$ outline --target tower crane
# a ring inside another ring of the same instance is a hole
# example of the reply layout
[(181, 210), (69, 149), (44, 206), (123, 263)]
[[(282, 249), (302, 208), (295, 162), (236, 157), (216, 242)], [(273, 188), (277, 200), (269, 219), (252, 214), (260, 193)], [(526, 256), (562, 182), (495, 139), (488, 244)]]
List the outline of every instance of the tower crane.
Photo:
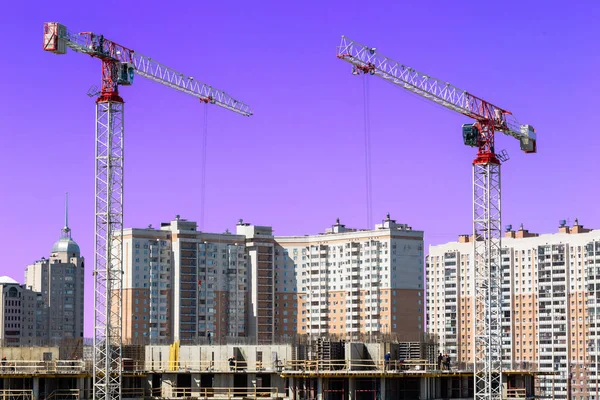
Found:
[(337, 50), (337, 57), (351, 64), (353, 75), (365, 74), (374, 75), (411, 92), (471, 118), (475, 122), (461, 126), (464, 144), (478, 149), (473, 165), (473, 232), (474, 254), (471, 272), (474, 285), (472, 308), (474, 315), (474, 340), (472, 344), (475, 400), (501, 400), (502, 375), (501, 320), (501, 190), (500, 165), (509, 159), (505, 151), (497, 152), (495, 146), (495, 133), (500, 132), (519, 140), (521, 149), (526, 153), (536, 153), (536, 134), (532, 125), (519, 125), (510, 112), (443, 81), (437, 79), (379, 54), (375, 48), (365, 46), (342, 36), (341, 43)]
[(86, 54), (101, 61), (102, 69), (101, 89), (96, 100), (95, 155), (95, 242), (94, 275), (95, 286), (94, 303), (95, 309), (94, 316), (93, 397), (97, 400), (117, 400), (121, 399), (122, 357), (122, 343), (121, 320), (122, 308), (123, 240), (124, 146), (124, 102), (119, 93), (119, 86), (132, 86), (136, 74), (197, 98), (204, 103), (216, 105), (244, 116), (252, 116), (252, 111), (248, 105), (231, 97), (226, 93), (187, 76), (133, 50), (107, 39), (102, 35), (89, 32), (75, 33), (68, 30), (64, 25), (54, 22), (44, 23), (43, 50), (58, 54), (65, 54), (69, 48), (79, 53)]

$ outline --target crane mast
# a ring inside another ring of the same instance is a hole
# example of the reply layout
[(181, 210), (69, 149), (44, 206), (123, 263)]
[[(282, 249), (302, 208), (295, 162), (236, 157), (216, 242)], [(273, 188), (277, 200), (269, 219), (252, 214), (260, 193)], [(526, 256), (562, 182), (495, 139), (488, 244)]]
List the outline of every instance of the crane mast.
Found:
[(536, 153), (536, 133), (531, 125), (519, 125), (510, 112), (458, 88), (377, 53), (375, 48), (364, 46), (343, 36), (336, 57), (352, 64), (352, 74), (376, 75), (393, 84), (475, 120), (473, 124), (464, 124), (462, 130), (464, 144), (478, 149), (473, 165), (473, 237), (474, 255), (471, 264), (471, 277), (474, 284), (472, 303), (474, 339), (472, 343), (475, 400), (500, 400), (502, 396), (501, 285), (502, 280), (501, 261), (501, 182), (500, 165), (509, 158), (505, 151), (497, 152), (495, 148), (495, 132), (500, 132), (519, 140), (521, 149), (526, 153)]
[(102, 81), (100, 93), (96, 100), (95, 185), (95, 241), (94, 274), (95, 287), (94, 298), (94, 313), (93, 396), (95, 400), (119, 400), (122, 396), (122, 329), (123, 238), (124, 150), (124, 102), (119, 93), (119, 86), (131, 86), (136, 74), (195, 97), (204, 103), (213, 104), (245, 116), (253, 115), (250, 107), (232, 98), (226, 93), (199, 82), (134, 51), (91, 32), (70, 33), (64, 25), (54, 22), (44, 23), (44, 50), (57, 54), (65, 54), (68, 48), (101, 60), (102, 66)]

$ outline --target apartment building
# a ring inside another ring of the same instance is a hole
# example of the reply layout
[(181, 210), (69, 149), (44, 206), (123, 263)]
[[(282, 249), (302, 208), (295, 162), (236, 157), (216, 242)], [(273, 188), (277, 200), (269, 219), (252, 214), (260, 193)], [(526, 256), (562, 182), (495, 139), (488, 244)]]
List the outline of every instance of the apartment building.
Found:
[(275, 321), (274, 314), (275, 302), (274, 267), (275, 241), (271, 227), (252, 225), (239, 220), (236, 229), (237, 234), (245, 239), (249, 294), (248, 323), (248, 336), (257, 338), (261, 342), (268, 343), (273, 341), (275, 330)]
[(124, 341), (135, 341), (141, 338), (165, 342), (176, 340), (191, 342), (204, 338), (251, 337), (268, 344), (278, 337), (299, 334), (324, 335), (352, 338), (364, 334), (392, 334), (408, 340), (418, 339), (424, 330), (423, 233), (390, 219), (390, 215), (372, 230), (350, 229), (338, 222), (323, 234), (300, 236), (274, 236), (271, 226), (252, 225), (240, 219), (236, 226), (236, 235), (228, 232), (222, 234), (199, 232), (196, 223), (179, 218), (162, 224), (158, 230), (151, 227), (143, 229), (132, 228), (124, 230), (123, 334)]
[[(561, 221), (558, 233), (540, 235), (531, 233), (521, 226), (516, 232), (509, 226), (503, 239), (501, 259), (502, 273), (502, 333), (503, 361), (506, 368), (535, 368), (547, 372), (557, 371), (558, 375), (549, 375), (539, 379), (539, 394), (553, 399), (598, 399), (600, 394), (598, 370), (600, 339), (600, 232), (584, 228), (577, 220), (572, 227)], [(473, 245), (471, 236), (459, 236), (459, 241), (436, 246), (430, 246), (426, 270), (427, 294), (427, 331), (439, 337), (441, 349), (450, 354), (455, 361), (472, 362), (473, 320), (472, 298), (473, 290), (472, 269)]]
[(125, 343), (131, 342), (135, 343), (143, 339), (157, 342), (161, 340), (166, 342), (172, 340), (172, 286), (173, 276), (171, 236), (170, 232), (149, 228), (145, 229), (124, 229), (123, 240), (123, 266), (122, 315), (122, 336)]
[(79, 245), (71, 238), (71, 230), (68, 226), (68, 218), (66, 218), (65, 226), (61, 231), (61, 237), (52, 247), (50, 258), (43, 258), (26, 267), (25, 274), (25, 287), (31, 291), (41, 293), (44, 311), (42, 325), (44, 329), (38, 330), (37, 336), (41, 338), (57, 339), (70, 338), (83, 338), (84, 326), (84, 259), (81, 255)]
[(41, 294), (28, 289), (10, 277), (2, 276), (0, 279), (0, 311), (0, 341), (3, 346), (23, 346), (37, 343), (38, 335), (38, 329), (43, 329), (43, 306)]
[(248, 275), (245, 259), (245, 237), (228, 233), (221, 234), (198, 232), (196, 223), (177, 217), (174, 221), (161, 224), (159, 229), (149, 227), (144, 229), (130, 228), (124, 230), (123, 328), (123, 340), (134, 342), (143, 338), (151, 341), (168, 343), (174, 340), (190, 343), (202, 337), (209, 338), (246, 335), (246, 316), (248, 292)]
[(283, 336), (296, 334), (327, 335), (342, 338), (353, 338), (361, 335), (390, 334), (409, 340), (417, 339), (424, 332), (423, 232), (392, 220), (389, 215), (372, 230), (349, 229), (338, 221), (323, 234), (299, 236), (275, 236), (275, 334)]

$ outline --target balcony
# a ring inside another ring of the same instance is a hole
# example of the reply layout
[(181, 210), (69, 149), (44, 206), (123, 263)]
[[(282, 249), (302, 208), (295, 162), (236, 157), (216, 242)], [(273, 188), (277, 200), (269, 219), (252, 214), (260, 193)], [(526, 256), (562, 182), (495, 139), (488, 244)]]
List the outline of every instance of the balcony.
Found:
[(184, 276), (191, 275), (196, 276), (197, 271), (195, 267), (195, 265), (186, 266), (182, 264), (180, 271), (180, 275)]

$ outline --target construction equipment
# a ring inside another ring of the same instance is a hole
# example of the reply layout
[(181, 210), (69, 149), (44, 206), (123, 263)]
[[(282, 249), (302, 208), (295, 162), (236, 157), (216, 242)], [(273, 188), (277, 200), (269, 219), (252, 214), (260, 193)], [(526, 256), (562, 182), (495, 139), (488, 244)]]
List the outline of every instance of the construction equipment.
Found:
[(520, 140), (520, 148), (526, 153), (536, 153), (536, 134), (532, 126), (518, 124), (510, 112), (443, 81), (436, 79), (377, 53), (375, 48), (367, 47), (342, 36), (341, 43), (337, 50), (337, 57), (353, 65), (352, 73), (375, 75), (420, 96), (476, 120), (471, 124), (465, 124), (462, 128), (464, 144), (479, 149), (473, 164), (473, 221), (474, 265), (472, 269), (475, 284), (472, 308), (474, 315), (474, 341), (472, 347), (474, 358), (475, 399), (501, 399), (502, 365), (501, 342), (501, 267), (500, 263), (501, 247), (501, 201), (500, 164), (509, 159), (505, 151), (496, 152), (494, 138), (497, 131)]
[(234, 99), (224, 92), (197, 81), (132, 50), (91, 32), (75, 33), (68, 31), (64, 25), (54, 22), (44, 23), (43, 50), (58, 54), (66, 54), (67, 48), (102, 60), (102, 84), (96, 100), (95, 203), (95, 255), (94, 262), (95, 294), (94, 299), (95, 313), (94, 317), (93, 396), (95, 400), (113, 400), (121, 398), (122, 354), (121, 311), (122, 307), (122, 262), (124, 143), (124, 102), (119, 94), (118, 87), (132, 85), (136, 74), (195, 97), (204, 103), (216, 105), (245, 116), (253, 115), (250, 107)]

